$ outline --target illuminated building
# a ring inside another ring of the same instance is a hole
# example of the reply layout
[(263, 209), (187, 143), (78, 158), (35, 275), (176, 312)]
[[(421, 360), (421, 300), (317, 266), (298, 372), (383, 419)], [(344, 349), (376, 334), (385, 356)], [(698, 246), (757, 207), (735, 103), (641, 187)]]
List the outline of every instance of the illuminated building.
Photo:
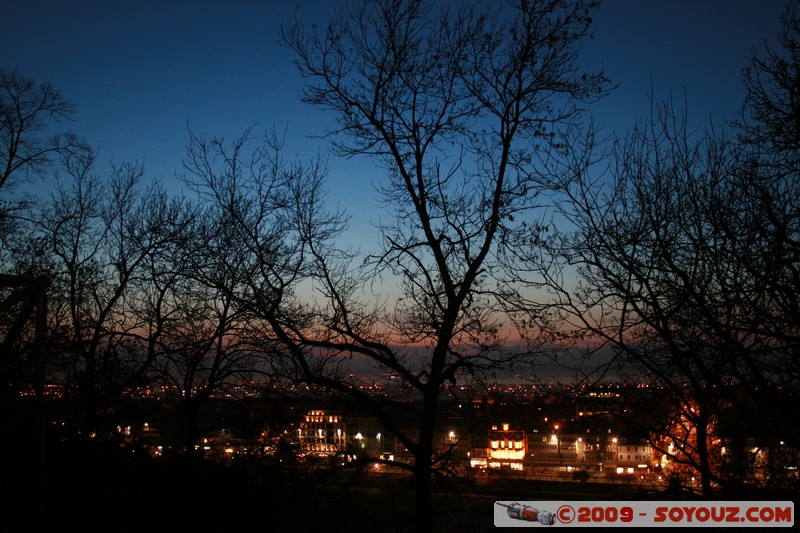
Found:
[(652, 450), (650, 444), (646, 439), (627, 438), (614, 438), (612, 441), (613, 449), (608, 462), (609, 466), (615, 465), (616, 474), (638, 474), (646, 472), (652, 467)]
[(525, 431), (519, 430), (511, 430), (509, 423), (504, 423), (499, 427), (494, 425), (488, 434), (487, 466), (492, 469), (508, 469), (518, 471), (522, 471), (524, 462), (527, 452), (527, 436)]
[(321, 410), (309, 410), (306, 415), (298, 430), (298, 435), (301, 453), (307, 455), (320, 455), (324, 456), (335, 455), (344, 450), (347, 440), (347, 433), (343, 418), (340, 413)]

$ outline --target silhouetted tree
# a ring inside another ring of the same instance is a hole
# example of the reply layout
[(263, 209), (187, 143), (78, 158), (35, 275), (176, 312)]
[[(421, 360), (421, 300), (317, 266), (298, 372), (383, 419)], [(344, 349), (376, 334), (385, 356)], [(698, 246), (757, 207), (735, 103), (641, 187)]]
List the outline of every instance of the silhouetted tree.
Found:
[[(28, 307), (33, 301), (20, 287), (41, 274), (34, 264), (41, 245), (32, 236), (28, 222), (32, 205), (31, 193), (22, 187), (52, 167), (50, 163), (57, 162), (62, 153), (87, 151), (87, 147), (72, 132), (56, 133), (57, 123), (71, 119), (74, 108), (51, 83), (39, 83), (25, 77), (17, 70), (0, 69), (0, 260), (4, 274), (19, 277), (15, 280), (6, 279), (0, 291), (0, 297), (3, 301), (1, 334), (4, 346), (0, 353), (0, 391), (6, 390), (9, 382), (14, 381), (16, 386), (29, 385), (32, 381), (32, 369), (26, 353), (32, 333), (31, 320), (25, 320), (30, 314)], [(44, 323), (45, 305), (43, 299), (37, 306), (41, 315), (38, 320)], [(36, 282), (43, 291), (47, 281), (43, 278)]]
[[(495, 370), (523, 360), (530, 346), (507, 351), (502, 314), (514, 321), (512, 304), (536, 302), (529, 293), (540, 281), (536, 257), (547, 232), (545, 162), (570, 152), (565, 134), (580, 124), (581, 105), (602, 97), (608, 88), (604, 75), (581, 72), (575, 62), (583, 39), (588, 36), (590, 1), (511, 2), (484, 13), (478, 6), (436, 10), (421, 1), (367, 2), (338, 13), (323, 31), (305, 27), (299, 19), (283, 29), (282, 40), (296, 52), (296, 63), (307, 84), (301, 99), (335, 114), (334, 147), (340, 156), (373, 156), (383, 174), (375, 180), (387, 209), (379, 224), (381, 247), (366, 259), (366, 267), (360, 275), (333, 259), (309, 233), (309, 251), (318, 264), (314, 273), (321, 300), (305, 310), (306, 323), (290, 324), (280, 314), (268, 313), (271, 326), (292, 351), (300, 380), (348, 393), (371, 408), (414, 456), (417, 526), (423, 530), (434, 528), (432, 483), (441, 459), (434, 448), (441, 394), (452, 384), (481, 370)], [(348, 357), (366, 358), (380, 372), (398, 375), (406, 387), (400, 399), (415, 417), (414, 427), (400, 427), (379, 400), (366, 396), (340, 367)], [(371, 307), (359, 301), (359, 289), (383, 274), (397, 280), (399, 294), (395, 300)], [(520, 321), (517, 333), (536, 344), (536, 329)]]
[[(194, 246), (185, 252), (185, 270), (176, 298), (177, 324), (169, 330), (170, 355), (162, 359), (162, 373), (181, 396), (188, 422), (196, 428), (197, 409), (212, 394), (254, 376), (283, 370), (275, 359), (277, 342), (264, 320), (264, 314), (277, 313), (295, 327), (302, 327), (303, 317), (294, 313), (297, 284), (309, 278), (309, 241), (313, 238), (318, 247), (337, 234), (343, 222), (337, 214), (327, 220), (320, 208), (318, 197), (324, 170), (319, 164), (307, 166), (285, 164), (281, 156), (282, 140), (274, 135), (267, 135), (262, 142), (254, 142), (251, 128), (228, 144), (221, 138), (209, 138), (191, 133), (187, 149), (184, 181), (198, 195), (201, 214), (191, 230), (195, 237)], [(304, 229), (320, 223), (330, 234), (304, 235)]]
[(50, 131), (56, 123), (71, 119), (76, 108), (50, 83), (39, 83), (25, 77), (17, 70), (0, 69), (0, 189), (3, 193), (0, 199), (0, 242), (4, 244), (19, 210), (27, 204), (20, 196), (14, 201), (11, 197), (11, 190), (44, 170), (63, 153), (70, 151), (84, 151), (88, 148), (72, 132), (56, 133)]
[(137, 385), (151, 367), (156, 352), (148, 349), (146, 314), (140, 303), (143, 287), (148, 281), (148, 263), (167, 246), (183, 238), (188, 216), (182, 202), (170, 200), (157, 184), (142, 184), (144, 173), (142, 166), (126, 164), (113, 167), (107, 180), (102, 178), (94, 171), (95, 158), (90, 152), (65, 155), (63, 163), (64, 172), (37, 220), (37, 234), (41, 236), (42, 248), (49, 262), (42, 266), (51, 280), (51, 335), (53, 374), (69, 385), (77, 385), (83, 408), (83, 428), (85, 433), (98, 430), (96, 416), (100, 409), (117, 399), (126, 387)]
[[(739, 245), (735, 251), (736, 261), (742, 264), (752, 282), (738, 291), (747, 295), (738, 301), (752, 320), (742, 328), (749, 334), (764, 339), (765, 350), (774, 358), (770, 361), (757, 361), (755, 367), (765, 369), (772, 376), (777, 374), (790, 378), (783, 380), (796, 397), (800, 383), (800, 261), (800, 143), (800, 20), (796, 2), (790, 2), (782, 16), (783, 27), (778, 37), (779, 49), (767, 45), (761, 54), (754, 51), (744, 75), (746, 95), (741, 119), (735, 122), (743, 149), (738, 151), (737, 188), (736, 193), (747, 200), (746, 209), (739, 210), (726, 230), (738, 236)], [(755, 381), (763, 385), (763, 378)]]
[[(580, 284), (576, 291), (562, 291), (563, 315), (558, 316), (587, 338), (612, 347), (618, 355), (617, 365), (637, 378), (668, 389), (675, 403), (664, 410), (663, 427), (691, 426), (696, 454), (692, 455), (708, 492), (712, 481), (708, 467), (707, 436), (713, 415), (716, 387), (726, 383), (725, 339), (734, 333), (732, 324), (726, 324), (725, 260), (725, 241), (712, 231), (707, 210), (718, 203), (721, 183), (730, 175), (728, 165), (734, 163), (729, 151), (715, 151), (711, 137), (692, 145), (682, 124), (674, 118), (671, 107), (665, 105), (646, 127), (637, 127), (617, 148), (607, 177), (596, 178), (582, 172), (571, 184), (564, 210), (576, 229), (564, 242), (564, 259), (575, 266)], [(714, 332), (713, 325), (728, 329)], [(650, 429), (656, 434), (662, 429), (655, 427)]]
[[(743, 478), (721, 468), (719, 452), (720, 423), (734, 420), (738, 431), (775, 451), (781, 441), (797, 449), (797, 432), (785, 424), (786, 413), (774, 407), (783, 404), (790, 413), (797, 413), (800, 384), (797, 373), (798, 283), (799, 278), (797, 149), (792, 140), (792, 109), (797, 83), (794, 63), (770, 49), (766, 60), (754, 59), (745, 73), (747, 96), (742, 120), (734, 123), (736, 137), (721, 129), (692, 138), (670, 104), (656, 109), (650, 122), (636, 128), (628, 137), (617, 143), (609, 171), (601, 176), (576, 171), (565, 188), (568, 193), (564, 213), (577, 230), (563, 241), (563, 260), (577, 271), (580, 281), (576, 292), (561, 291), (562, 316), (580, 334), (615, 350), (617, 365), (671, 391), (673, 404), (665, 410), (662, 424), (650, 427), (656, 446), (700, 475), (704, 496), (711, 496), (712, 484), (740, 483)], [(787, 15), (781, 41), (793, 58), (797, 19)]]
[[(737, 194), (747, 199), (746, 208), (740, 210), (727, 230), (739, 238), (734, 260), (746, 271), (749, 282), (737, 291), (744, 316), (750, 319), (741, 325), (741, 336), (759, 339), (759, 350), (749, 351), (741, 364), (742, 396), (758, 407), (751, 410), (750, 425), (763, 428), (762, 446), (769, 445), (777, 464), (787, 460), (796, 462), (800, 443), (800, 434), (785, 423), (785, 419), (800, 416), (800, 147), (800, 16), (797, 2), (789, 2), (781, 18), (782, 28), (777, 37), (778, 46), (765, 45), (762, 51), (754, 50), (743, 73), (746, 91), (741, 118), (733, 123), (738, 129), (741, 147), (738, 151)], [(770, 469), (769, 481), (778, 484), (784, 483), (792, 474), (784, 465)]]
[(754, 49), (749, 59), (749, 64), (742, 70), (746, 93), (741, 118), (734, 123), (741, 130), (742, 140), (751, 146), (756, 146), (760, 153), (781, 154), (792, 158), (793, 163), (797, 165), (797, 153), (800, 148), (800, 72), (800, 20), (797, 9), (797, 2), (790, 0), (781, 16), (782, 29), (777, 36), (777, 47), (765, 43), (763, 50)]

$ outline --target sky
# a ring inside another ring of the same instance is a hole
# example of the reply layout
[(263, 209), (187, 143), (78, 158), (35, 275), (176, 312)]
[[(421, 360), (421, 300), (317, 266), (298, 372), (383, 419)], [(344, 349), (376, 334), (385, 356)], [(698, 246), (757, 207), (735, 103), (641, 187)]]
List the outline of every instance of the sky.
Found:
[[(52, 83), (79, 108), (71, 128), (99, 150), (100, 163), (131, 161), (144, 163), (147, 173), (177, 187), (189, 128), (196, 132), (233, 139), (254, 123), (259, 131), (287, 130), (287, 156), (308, 159), (327, 152), (328, 140), (317, 138), (334, 117), (299, 101), (302, 81), (291, 62), (292, 54), (277, 41), (277, 29), (298, 10), (308, 22), (326, 22), (337, 2), (317, 0), (138, 1), (118, 0), (0, 0), (0, 69), (18, 68), (22, 76)], [(594, 39), (584, 42), (581, 63), (592, 69), (602, 68), (618, 87), (611, 95), (590, 109), (604, 132), (622, 134), (649, 113), (651, 92), (660, 101), (672, 91), (678, 104), (686, 103), (691, 128), (736, 117), (744, 92), (740, 74), (753, 47), (761, 49), (765, 40), (775, 43), (785, 2), (772, 0), (605, 0), (593, 16)], [(369, 222), (376, 220), (378, 207), (371, 185), (381, 170), (368, 160), (334, 160), (330, 159), (329, 198), (352, 215), (351, 240), (377, 240)]]

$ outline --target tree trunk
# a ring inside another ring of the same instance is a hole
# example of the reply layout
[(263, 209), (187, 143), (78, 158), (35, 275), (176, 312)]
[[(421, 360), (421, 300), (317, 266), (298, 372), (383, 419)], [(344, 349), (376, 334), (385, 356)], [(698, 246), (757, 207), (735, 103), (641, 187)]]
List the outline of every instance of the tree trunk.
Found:
[(700, 418), (700, 422), (697, 429), (697, 449), (699, 461), (701, 486), (703, 499), (712, 499), (711, 472), (709, 459), (708, 438), (708, 421), (704, 413)]
[(414, 476), (415, 496), (415, 522), (416, 530), (422, 532), (433, 532), (435, 517), (433, 506), (433, 498), (432, 467), (434, 434), (436, 422), (436, 416), (438, 405), (438, 389), (432, 387), (425, 393), (420, 422), (420, 431), (418, 444), (415, 454)]
[(415, 507), (415, 529), (419, 532), (434, 532), (434, 518), (432, 486), (432, 472), (430, 456), (426, 458), (418, 455), (415, 458), (416, 463), (414, 469)]

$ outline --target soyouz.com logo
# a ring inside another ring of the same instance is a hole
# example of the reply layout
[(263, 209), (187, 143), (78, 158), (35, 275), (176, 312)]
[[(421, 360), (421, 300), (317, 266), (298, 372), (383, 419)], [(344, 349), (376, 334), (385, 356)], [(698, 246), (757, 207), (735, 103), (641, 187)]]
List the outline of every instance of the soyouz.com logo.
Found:
[(690, 501), (560, 501), (496, 501), (493, 524), (497, 527), (524, 527), (547, 526), (576, 527), (781, 527), (792, 527), (794, 523), (794, 503), (790, 501)]

